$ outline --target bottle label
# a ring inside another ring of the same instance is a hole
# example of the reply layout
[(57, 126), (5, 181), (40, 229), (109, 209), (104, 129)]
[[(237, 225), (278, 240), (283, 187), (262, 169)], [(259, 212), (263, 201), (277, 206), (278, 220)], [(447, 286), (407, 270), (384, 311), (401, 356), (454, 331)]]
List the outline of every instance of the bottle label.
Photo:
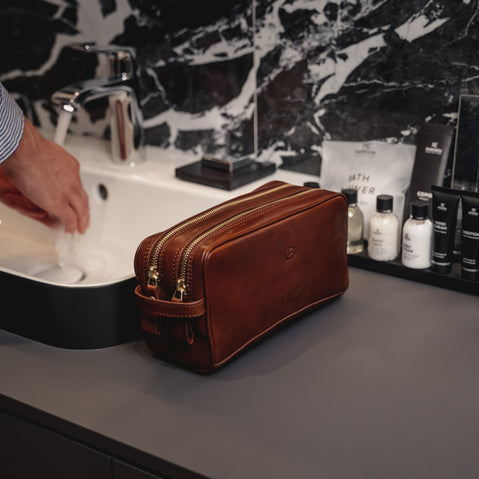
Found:
[(368, 254), (372, 259), (380, 261), (387, 261), (394, 260), (397, 256), (399, 252), (398, 221), (396, 217), (392, 215), (387, 215), (381, 214), (380, 217), (373, 216), (371, 220), (370, 225), (368, 248)]
[(430, 267), (431, 263), (432, 245), (432, 225), (430, 221), (422, 222), (419, 224), (415, 223), (414, 220), (408, 220), (405, 225), (403, 232), (402, 255), (402, 262), (404, 266), (417, 269), (424, 269)]

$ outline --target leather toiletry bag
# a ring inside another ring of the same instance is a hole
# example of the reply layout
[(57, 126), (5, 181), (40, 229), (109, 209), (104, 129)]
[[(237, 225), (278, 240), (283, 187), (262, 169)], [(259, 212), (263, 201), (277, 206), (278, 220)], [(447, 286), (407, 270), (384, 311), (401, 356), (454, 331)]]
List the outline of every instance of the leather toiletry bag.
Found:
[(251, 345), (298, 316), (343, 293), (348, 288), (347, 243), (347, 202), (342, 194), (320, 189), (297, 186), (273, 180), (250, 193), (229, 200), (192, 217), (163, 232), (148, 237), (139, 244), (135, 257), (135, 272), (139, 284), (135, 290), (137, 303), (142, 311), (142, 327), (148, 347), (153, 356), (199, 373), (213, 372)]

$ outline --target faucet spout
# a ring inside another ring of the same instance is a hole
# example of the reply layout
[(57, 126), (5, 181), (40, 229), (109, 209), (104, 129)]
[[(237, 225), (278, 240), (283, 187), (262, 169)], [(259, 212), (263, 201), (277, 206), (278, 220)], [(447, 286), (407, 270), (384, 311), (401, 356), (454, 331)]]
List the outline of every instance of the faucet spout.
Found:
[[(63, 112), (73, 113), (82, 107), (91, 100), (107, 96), (109, 103), (109, 110), (111, 134), (112, 159), (115, 163), (133, 165), (145, 161), (143, 120), (137, 97), (134, 70), (131, 64), (134, 58), (131, 48), (114, 46), (106, 47), (90, 47), (83, 46), (84, 50), (100, 53), (109, 53), (116, 59), (120, 57), (125, 65), (125, 55), (129, 60), (126, 65), (125, 71), (118, 71), (118, 62), (111, 63), (111, 75), (104, 78), (95, 78), (72, 84), (64, 87), (54, 93), (51, 98), (53, 103), (57, 105)], [(120, 48), (125, 48), (126, 53), (122, 56)], [(79, 48), (76, 44), (73, 48)]]

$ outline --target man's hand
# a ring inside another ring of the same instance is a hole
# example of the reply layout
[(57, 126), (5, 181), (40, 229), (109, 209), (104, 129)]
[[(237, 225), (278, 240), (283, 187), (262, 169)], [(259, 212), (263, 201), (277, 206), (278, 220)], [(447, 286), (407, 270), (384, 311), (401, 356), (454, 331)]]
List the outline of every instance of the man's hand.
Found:
[[(55, 143), (44, 138), (25, 117), (23, 136), (17, 149), (12, 156), (5, 160), (2, 165), (10, 181), (10, 188), (12, 183), (23, 196), (12, 196), (1, 199), (6, 205), (10, 201), (11, 205), (24, 212), (31, 212), (27, 216), (37, 215), (39, 220), (50, 225), (55, 222), (55, 217), (64, 223), (66, 231), (70, 233), (80, 232), (84, 233), (89, 225), (89, 210), (88, 197), (83, 188), (79, 174), (79, 165), (76, 159)], [(6, 177), (2, 176), (4, 187)], [(50, 215), (43, 215), (46, 211)]]
[(0, 201), (10, 207), (17, 210), (24, 215), (39, 221), (48, 226), (53, 226), (59, 222), (47, 212), (36, 205), (20, 192), (10, 180), (5, 170), (0, 165)]

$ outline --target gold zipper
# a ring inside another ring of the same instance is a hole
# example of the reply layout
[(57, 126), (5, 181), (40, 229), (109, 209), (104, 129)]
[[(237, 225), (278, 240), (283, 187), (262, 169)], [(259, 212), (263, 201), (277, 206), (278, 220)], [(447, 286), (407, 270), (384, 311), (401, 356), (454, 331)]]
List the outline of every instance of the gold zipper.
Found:
[(148, 280), (147, 284), (157, 288), (160, 281), (160, 275), (158, 269), (158, 262), (161, 251), (166, 242), (176, 234), (182, 230), (194, 224), (205, 220), (223, 210), (247, 201), (253, 200), (269, 193), (277, 191), (290, 186), (290, 184), (284, 184), (265, 190), (253, 195), (237, 199), (231, 201), (210, 209), (199, 215), (185, 221), (175, 226), (162, 236), (156, 244), (151, 248), (148, 273)]
[(264, 208), (273, 206), (287, 200), (298, 197), (302, 195), (310, 193), (315, 190), (307, 189), (309, 190), (303, 190), (292, 195), (277, 199), (242, 212), (235, 215), (212, 227), (195, 238), (184, 248), (179, 262), (175, 293), (173, 295), (172, 300), (179, 301), (183, 301), (183, 297), (187, 295), (187, 286), (186, 281), (188, 261), (191, 254), (195, 247), (208, 236), (213, 234), (221, 229), (246, 216), (254, 213)]

